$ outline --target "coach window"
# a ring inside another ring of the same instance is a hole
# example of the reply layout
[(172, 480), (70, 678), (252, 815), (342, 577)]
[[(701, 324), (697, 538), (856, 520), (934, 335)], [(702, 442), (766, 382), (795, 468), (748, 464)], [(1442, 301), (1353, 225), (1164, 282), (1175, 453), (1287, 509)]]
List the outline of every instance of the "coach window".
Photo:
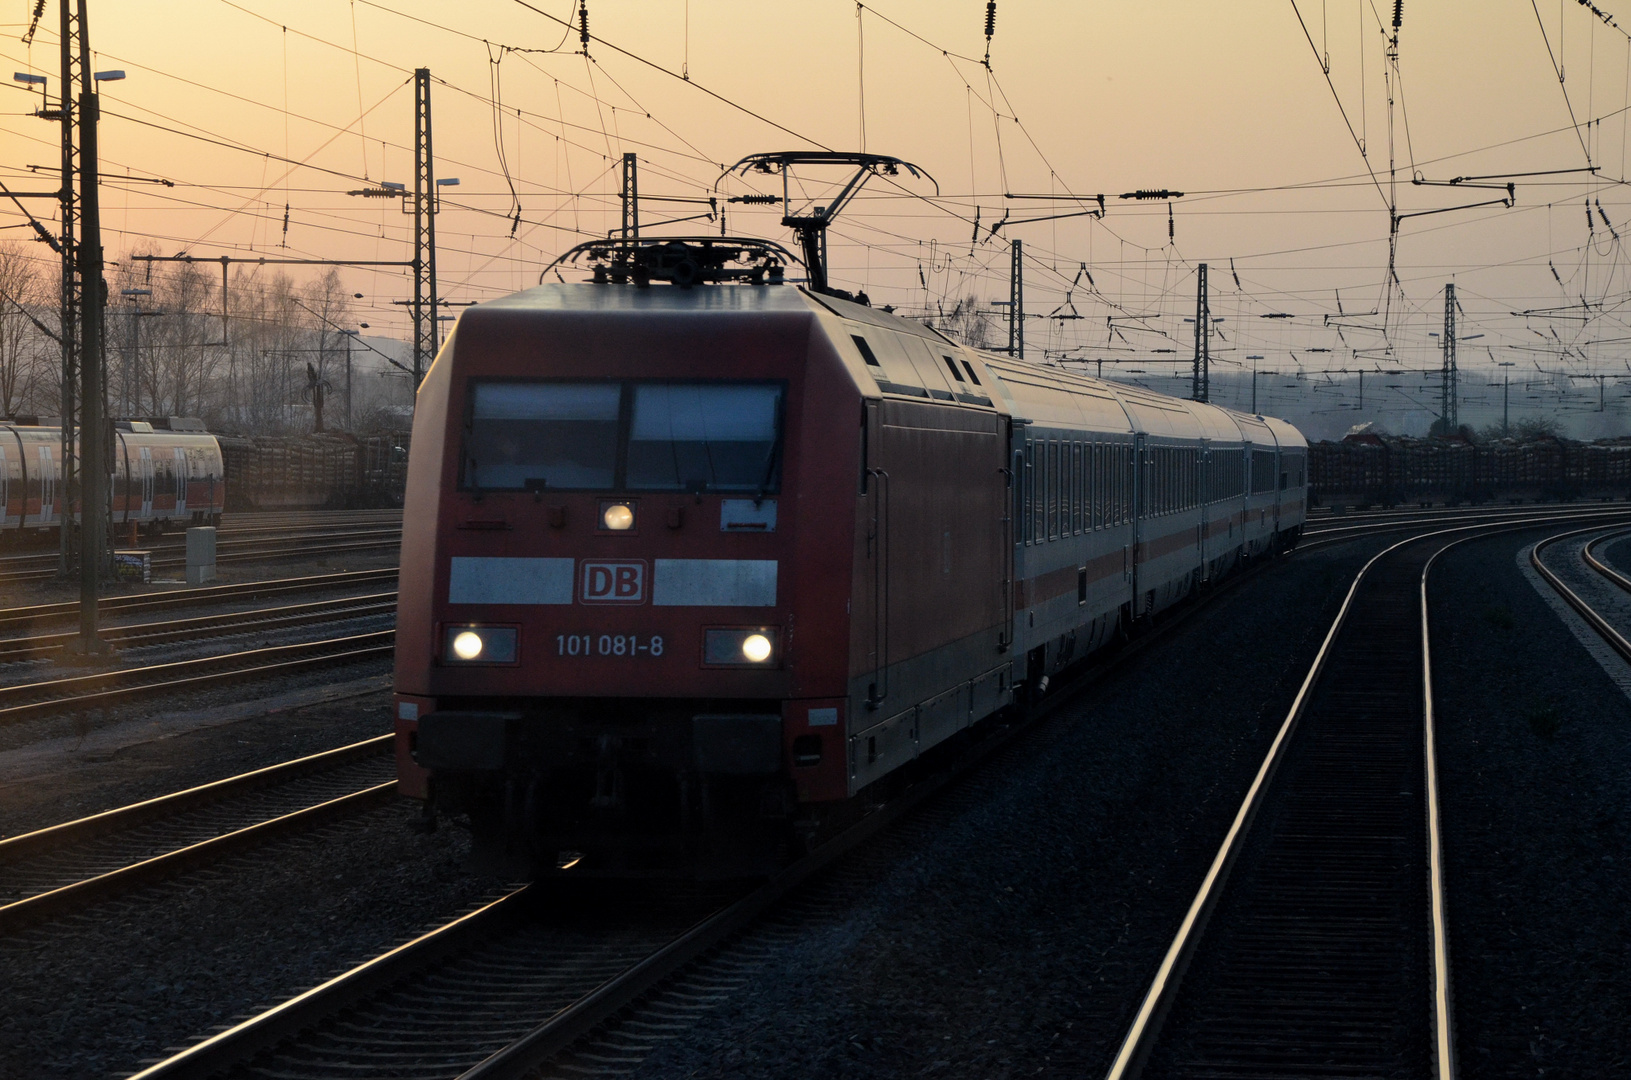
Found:
[(1059, 534), (1059, 445), (1057, 441), (1050, 440), (1048, 444), (1047, 461), (1047, 539), (1052, 540), (1057, 539)]
[(1083, 478), (1081, 444), (1074, 441), (1071, 445), (1072, 478), (1071, 497), (1071, 533), (1075, 535), (1081, 533)]
[(1034, 493), (1036, 480), (1035, 441), (1029, 441), (1025, 444), (1022, 483), (1022, 520), (1020, 533), (1027, 544), (1034, 543), (1036, 538), (1035, 513), (1035, 500)]

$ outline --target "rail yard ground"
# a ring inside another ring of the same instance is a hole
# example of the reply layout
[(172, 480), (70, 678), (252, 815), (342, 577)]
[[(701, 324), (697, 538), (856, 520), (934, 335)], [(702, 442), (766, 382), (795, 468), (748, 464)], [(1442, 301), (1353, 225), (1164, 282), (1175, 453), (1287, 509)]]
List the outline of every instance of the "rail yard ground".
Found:
[[(901, 823), (805, 887), (788, 905), (681, 978), (709, 1005), (698, 1022), (614, 1068), (629, 1033), (606, 1029), (569, 1064), (609, 1076), (1102, 1076), (1163, 951), (1356, 569), (1390, 541), (1373, 537), (1296, 555), (1212, 602)], [(1627, 1068), (1622, 1033), (1631, 1027), (1631, 967), (1622, 914), (1631, 906), (1631, 703), (1521, 572), (1519, 552), (1561, 526), (1464, 544), (1441, 559), (1431, 591), (1452, 951), (1462, 1076), (1613, 1075)], [(463, 831), (417, 832), (409, 805), (387, 805), (0, 937), (0, 1077), (121, 1076), (232, 1019), (274, 1004), (497, 894), (504, 884), (469, 872)], [(384, 663), (274, 686), (252, 684), (126, 707), (75, 729), (72, 719), (30, 722), (30, 737), (0, 746), (0, 835), (46, 825), (386, 732), (390, 728)], [(1630, 542), (1607, 546), (1609, 561), (1631, 565)], [(336, 568), (315, 561), (277, 566), (284, 574)]]

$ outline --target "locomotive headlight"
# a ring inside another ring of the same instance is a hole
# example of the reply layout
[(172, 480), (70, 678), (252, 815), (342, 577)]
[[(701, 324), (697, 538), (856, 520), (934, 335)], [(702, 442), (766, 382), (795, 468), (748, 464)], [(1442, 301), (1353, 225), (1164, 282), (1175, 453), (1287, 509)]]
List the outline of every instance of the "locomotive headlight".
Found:
[(768, 659), (772, 651), (772, 646), (768, 637), (763, 634), (755, 633), (749, 635), (743, 640), (741, 649), (743, 657), (754, 663), (761, 663)]
[(773, 666), (778, 657), (776, 629), (760, 627), (756, 628), (706, 629), (704, 635), (704, 664), (711, 666)]
[(632, 528), (635, 520), (635, 515), (633, 509), (625, 503), (613, 503), (605, 506), (602, 511), (602, 522), (605, 528), (612, 531), (626, 531)]
[(447, 626), (444, 637), (443, 661), (452, 664), (513, 664), (517, 661), (518, 630), (512, 627), (478, 626)]

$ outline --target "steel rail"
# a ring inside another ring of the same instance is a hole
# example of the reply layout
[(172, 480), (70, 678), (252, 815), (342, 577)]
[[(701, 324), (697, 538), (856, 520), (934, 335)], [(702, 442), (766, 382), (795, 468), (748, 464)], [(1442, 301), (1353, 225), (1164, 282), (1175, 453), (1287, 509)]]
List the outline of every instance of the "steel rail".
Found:
[(1553, 543), (1596, 530), (1591, 528), (1558, 534), (1536, 543), (1530, 550), (1530, 561), (1532, 566), (1553, 589), (1575, 610), (1600, 637), (1624, 659), (1631, 662), (1631, 642), (1605, 619), (1545, 564), (1541, 557), (1541, 552)]
[(518, 887), (495, 900), (241, 1022), (132, 1075), (128, 1080), (172, 1080), (183, 1077), (209, 1077), (279, 1041), (288, 1033), (312, 1025), (373, 992), (389, 986), (484, 937), (501, 930), (504, 923), (519, 919), (533, 885)]
[[(393, 580), (398, 577), (398, 569), (346, 571), (290, 578), (271, 579), (254, 582), (180, 588), (158, 592), (103, 597), (98, 602), (102, 612), (135, 612), (204, 604), (222, 600), (250, 599), (292, 592), (315, 592)], [(77, 619), (80, 606), (78, 601), (0, 608), (0, 630), (21, 626)]]
[[(100, 636), (111, 644), (142, 647), (179, 641), (192, 641), (262, 630), (308, 626), (393, 613), (396, 607), (397, 593), (390, 592), (176, 619), (105, 626)], [(0, 664), (53, 655), (79, 636), (74, 631), (0, 639)]]
[(1611, 540), (1626, 536), (1627, 532), (1623, 530), (1616, 530), (1588, 542), (1582, 549), (1582, 560), (1601, 575), (1624, 591), (1631, 592), (1631, 579), (1623, 575), (1596, 557), (1594, 549)]
[[(1477, 529), (1481, 534), (1468, 540), (1528, 529), (1560, 520), (1558, 513), (1526, 521), (1484, 522), (1434, 530), (1398, 541), (1374, 555), (1356, 575), (1284, 719), (1147, 990), (1106, 1076), (1110, 1080), (1127, 1080), (1140, 1072), (1207, 920), (1219, 896), (1314, 689), (1324, 671), (1334, 643), (1346, 623), (1359, 588), (1379, 562), (1406, 547), (1432, 538)], [(1442, 867), (1436, 840), (1428, 856), (1436, 879), (1429, 916), (1433, 926), (1434, 1028), (1438, 1044), (1453, 1038), (1453, 1023), (1447, 1011), (1439, 1011), (1440, 1000), (1448, 1011), (1450, 999), (1447, 945), (1443, 936)], [(1454, 1048), (1436, 1053), (1439, 1080), (1454, 1080)]]
[(395, 779), (226, 833), (36, 895), (0, 906), (0, 934), (84, 905), (93, 900), (156, 880), (182, 869), (294, 832), (302, 831), (341, 815), (366, 809), (397, 796)]
[[(0, 725), (71, 709), (117, 703), (140, 696), (193, 690), (229, 680), (260, 678), (387, 657), (394, 653), (394, 631), (381, 631), (318, 641), (271, 647), (80, 676), (0, 687)], [(5, 703), (43, 692), (49, 694), (56, 690), (68, 695), (12, 704)], [(134, 678), (155, 680), (119, 686), (119, 682)]]
[(390, 752), (395, 736), (387, 734), (218, 780), (0, 840), (0, 864), (95, 838), (159, 818), (217, 803), (225, 798)]
[[(312, 543), (325, 540), (323, 553), (385, 549), (400, 546), (400, 529), (356, 530), (254, 540), (241, 539), (223, 540), (218, 543), (216, 562), (254, 562), (309, 554)], [(0, 557), (0, 582), (16, 583), (51, 579), (57, 570), (44, 567), (56, 557), (43, 553), (36, 555)], [(170, 568), (186, 565), (180, 546), (165, 545), (152, 551), (152, 566)]]

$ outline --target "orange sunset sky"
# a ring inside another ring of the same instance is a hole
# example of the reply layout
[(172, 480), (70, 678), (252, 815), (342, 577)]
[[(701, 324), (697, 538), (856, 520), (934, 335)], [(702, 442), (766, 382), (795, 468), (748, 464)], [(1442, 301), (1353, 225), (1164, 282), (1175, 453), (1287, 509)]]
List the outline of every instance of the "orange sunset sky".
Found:
[[(412, 181), (412, 68), (432, 70), (437, 176), (459, 178), (438, 219), (441, 296), (478, 301), (532, 285), (556, 254), (617, 225), (617, 162), (625, 151), (640, 154), (642, 195), (699, 198), (768, 190), (764, 180), (719, 179), (722, 167), (755, 150), (863, 148), (916, 162), (937, 181), (872, 182), (834, 229), (833, 282), (914, 314), (1007, 296), (1008, 237), (1027, 244), (1028, 341), (1037, 355), (1126, 361), (1189, 344), (1182, 316), (1194, 314), (1195, 264), (1212, 265), (1213, 315), (1225, 319), (1220, 364), (1254, 354), (1315, 369), (1436, 365), (1444, 283), (1456, 281), (1464, 308), (1464, 366), (1506, 361), (1626, 375), (1627, 117), (1631, 46), (1609, 2), (1405, 2), (1394, 74), (1385, 55), (1394, 11), (1384, 0), (1000, 2), (986, 70), (983, 1), (589, 0), (589, 56), (579, 46), (576, 2), (393, 0), (89, 0), (97, 69), (124, 69), (127, 79), (103, 85), (104, 240), (111, 260), (131, 251), (363, 259), (408, 259), (409, 220), (394, 203), (345, 195), (367, 183)], [(31, 115), (40, 94), (8, 79), (0, 113), (0, 179), (15, 190), (54, 186), (57, 129)], [(57, 83), (57, 0), (25, 46), (32, 1), (0, 2), (4, 62)], [(1515, 183), (1515, 202), (1401, 220), (1394, 287), (1387, 290), (1390, 129), (1401, 214), (1498, 199), (1506, 192), (1410, 183), (1489, 174)], [(405, 272), (351, 269), (360, 320), (405, 338)], [(640, 211), (649, 231), (718, 232), (718, 220), (651, 226), (700, 208), (650, 199)], [(730, 230), (793, 242), (771, 211), (730, 210)], [(1105, 192), (1108, 214), (988, 228), (996, 220), (1078, 211)], [(1118, 200), (1121, 192), (1162, 188), (1186, 193), (1169, 203)], [(0, 238), (27, 239), (18, 210), (0, 206)], [(832, 175), (810, 174), (806, 192), (818, 203)], [(1057, 200), (1006, 200), (1005, 193), (1057, 195)]]

